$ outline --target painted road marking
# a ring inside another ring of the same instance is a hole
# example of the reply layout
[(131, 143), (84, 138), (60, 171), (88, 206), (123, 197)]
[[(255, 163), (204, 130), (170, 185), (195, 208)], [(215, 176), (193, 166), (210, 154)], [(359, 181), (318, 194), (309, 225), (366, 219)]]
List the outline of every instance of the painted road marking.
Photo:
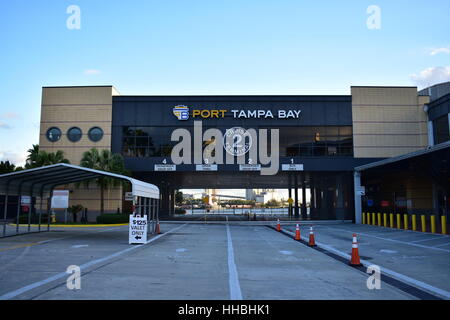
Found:
[(229, 226), (227, 223), (226, 228), (227, 233), (228, 251), (228, 260), (229, 278), (230, 300), (243, 300), (238, 276), (237, 269), (235, 262), (233, 247), (231, 235)]
[(442, 237), (436, 237), (434, 238), (430, 238), (418, 240), (411, 241), (411, 242), (415, 243), (428, 241), (442, 239)]
[[(380, 266), (380, 270), (384, 273), (389, 275), (408, 284), (418, 287), (442, 296), (446, 298), (446, 299), (450, 299), (450, 292), (443, 289), (438, 288), (416, 279), (410, 277), (396, 272), (387, 268)], [(344, 252), (338, 250), (329, 245), (316, 241), (317, 246), (335, 254), (346, 259), (350, 260), (351, 256)], [(367, 268), (369, 266), (374, 264), (366, 260), (360, 259), (363, 266)], [(289, 231), (285, 231), (293, 236), (294, 236), (294, 232)]]
[(386, 253), (391, 254), (398, 253), (398, 251), (391, 250), (387, 249), (381, 249), (380, 252), (382, 253)]
[[(43, 280), (36, 282), (13, 291), (7, 293), (0, 296), (0, 300), (6, 300), (11, 299), (31, 290), (60, 279), (68, 276), (67, 272), (62, 272)], [(93, 260), (82, 265), (80, 265), (80, 269), (83, 270), (87, 268), (92, 266), (114, 258), (136, 249), (146, 245), (160, 238), (165, 235), (178, 230), (185, 226), (187, 224), (184, 224), (176, 228), (172, 229), (153, 238), (149, 240), (144, 244), (140, 245), (135, 245), (129, 248), (120, 251), (105, 257)]]
[(89, 245), (85, 244), (83, 245), (72, 245), (71, 248), (78, 248), (89, 247)]
[[(28, 243), (0, 249), (0, 252), (5, 251), (13, 250), (27, 247), (31, 247), (37, 245), (39, 245), (55, 241), (65, 239), (76, 237), (81, 235), (73, 235), (65, 237), (51, 239), (43, 240), (31, 243)], [(99, 233), (109, 231), (116, 230), (116, 228), (112, 228), (108, 229), (98, 230), (91, 232), (82, 234), (82, 236), (94, 233)]]
[(450, 245), (450, 243), (446, 243), (442, 244), (436, 245), (433, 247), (440, 247)]
[(24, 248), (33, 246), (41, 244), (39, 242), (35, 242), (33, 243), (27, 243), (13, 246), (5, 248), (1, 248), (0, 251), (1, 252), (12, 250), (18, 249), (20, 248)]
[[(446, 249), (438, 248), (437, 247), (421, 245), (416, 243), (407, 242), (399, 240), (395, 240), (393, 239), (380, 237), (365, 233), (359, 232), (358, 231), (358, 235), (363, 235), (368, 237), (372, 237), (378, 239), (394, 242), (400, 243), (408, 245), (413, 246), (424, 248), (434, 250), (446, 252), (450, 252), (450, 250)], [(328, 227), (322, 227), (324, 228), (337, 230), (344, 231), (350, 233), (354, 233), (354, 231), (349, 231), (344, 229)]]
[[(382, 227), (376, 226), (368, 225), (367, 224), (368, 230), (370, 226), (370, 232), (375, 234), (390, 233), (394, 235), (397, 234), (401, 234), (410, 233), (409, 237), (410, 236), (416, 235), (425, 237), (426, 236), (433, 236), (437, 237), (433, 239), (436, 239), (444, 237), (448, 237), (449, 235), (438, 234), (438, 233), (433, 234), (429, 232), (416, 231), (412, 230), (396, 229), (392, 229), (388, 227)], [(421, 239), (423, 240), (419, 240), (409, 241), (412, 242), (418, 242), (427, 241), (430, 239)], [(377, 229), (384, 229), (387, 231), (378, 231), (374, 230)], [(406, 239), (409, 236), (405, 236)], [(386, 230), (390, 230), (392, 231), (388, 231)], [(402, 236), (400, 239), (403, 238)]]

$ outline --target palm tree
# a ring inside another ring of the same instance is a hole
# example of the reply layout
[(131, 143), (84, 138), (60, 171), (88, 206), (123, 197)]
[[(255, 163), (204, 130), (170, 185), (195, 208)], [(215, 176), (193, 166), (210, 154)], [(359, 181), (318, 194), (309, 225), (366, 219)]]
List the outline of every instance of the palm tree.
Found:
[(28, 155), (25, 166), (26, 169), (34, 168), (49, 165), (60, 163), (71, 163), (64, 156), (64, 152), (60, 150), (53, 152), (48, 152), (39, 150), (39, 145), (33, 145), (33, 147), (28, 150)]
[(39, 145), (37, 144), (33, 144), (31, 148), (27, 150), (28, 154), (28, 156), (26, 160), (26, 164), (30, 164), (35, 163), (38, 161), (39, 155)]
[[(45, 165), (48, 165), (60, 163), (71, 163), (65, 158), (64, 157), (64, 152), (60, 150), (58, 150), (55, 152), (47, 153), (47, 156)], [(43, 154), (45, 152), (44, 150)]]
[[(94, 148), (90, 150), (85, 152), (84, 151), (80, 164), (83, 167), (104, 171), (124, 175), (129, 175), (130, 173), (125, 168), (123, 157), (119, 154), (113, 154), (108, 150), (102, 150), (100, 151)], [(104, 212), (104, 190), (112, 186), (118, 186), (122, 184), (121, 180), (106, 177), (102, 177), (95, 180), (96, 184), (100, 187), (101, 199), (101, 204), (100, 209), (102, 215)], [(90, 181), (86, 181), (84, 185), (89, 186)]]
[(13, 164), (8, 161), (1, 161), (0, 164), (0, 174), (3, 174), (13, 172), (15, 171), (15, 165)]

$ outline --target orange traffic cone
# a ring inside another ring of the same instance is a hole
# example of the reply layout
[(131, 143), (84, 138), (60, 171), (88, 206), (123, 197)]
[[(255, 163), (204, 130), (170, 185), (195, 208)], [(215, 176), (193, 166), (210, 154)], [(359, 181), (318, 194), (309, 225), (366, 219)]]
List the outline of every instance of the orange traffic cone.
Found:
[(316, 246), (315, 241), (314, 233), (312, 225), (310, 228), (309, 239), (309, 243), (308, 245), (312, 247), (312, 246)]
[(361, 265), (358, 247), (357, 238), (356, 234), (353, 234), (352, 248), (352, 252), (351, 256), (350, 265), (357, 266), (361, 266)]
[(299, 226), (299, 224), (296, 225), (295, 240), (300, 241), (301, 239), (300, 231)]
[(281, 231), (281, 228), (279, 219), (278, 218), (276, 229), (277, 231)]
[(155, 234), (156, 232), (156, 234), (160, 234), (161, 233), (160, 230), (160, 226), (159, 221), (158, 219), (156, 226)]

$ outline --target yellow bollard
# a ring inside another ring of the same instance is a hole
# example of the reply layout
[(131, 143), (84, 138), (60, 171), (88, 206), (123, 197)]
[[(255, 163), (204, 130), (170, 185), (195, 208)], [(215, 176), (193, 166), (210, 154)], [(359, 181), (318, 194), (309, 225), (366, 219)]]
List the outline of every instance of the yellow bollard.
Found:
[(376, 223), (376, 214), (374, 213), (372, 213), (372, 225), (374, 225), (375, 227)]
[(382, 227), (381, 226), (381, 213), (378, 213), (378, 226)]
[(404, 214), (404, 229), (407, 230), (408, 230), (409, 225), (408, 224), (408, 215), (406, 214)]
[(412, 230), (415, 231), (417, 230), (416, 217), (416, 216), (414, 213), (412, 216)]
[(421, 226), (422, 232), (426, 232), (426, 219), (425, 215), (421, 215)]
[(431, 215), (431, 233), (435, 233), (436, 231), (436, 222), (435, 215)]
[(365, 212), (362, 212), (362, 224), (365, 224), (366, 220), (365, 219)]
[(386, 227), (387, 227), (387, 213), (383, 213), (383, 226)]
[(401, 229), (401, 215), (399, 214), (397, 214), (397, 229)]
[(441, 233), (445, 235), (447, 234), (447, 226), (446, 217), (447, 216), (443, 215), (441, 217)]
[(389, 218), (390, 216), (390, 228), (394, 228), (394, 217), (393, 213), (390, 213)]

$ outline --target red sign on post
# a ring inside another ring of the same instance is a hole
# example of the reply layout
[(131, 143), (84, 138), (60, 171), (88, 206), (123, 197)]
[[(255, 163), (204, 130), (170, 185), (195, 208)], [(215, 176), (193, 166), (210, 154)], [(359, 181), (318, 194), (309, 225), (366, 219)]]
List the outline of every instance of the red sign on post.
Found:
[(382, 200), (380, 204), (381, 204), (382, 207), (389, 207), (389, 201), (385, 200)]

